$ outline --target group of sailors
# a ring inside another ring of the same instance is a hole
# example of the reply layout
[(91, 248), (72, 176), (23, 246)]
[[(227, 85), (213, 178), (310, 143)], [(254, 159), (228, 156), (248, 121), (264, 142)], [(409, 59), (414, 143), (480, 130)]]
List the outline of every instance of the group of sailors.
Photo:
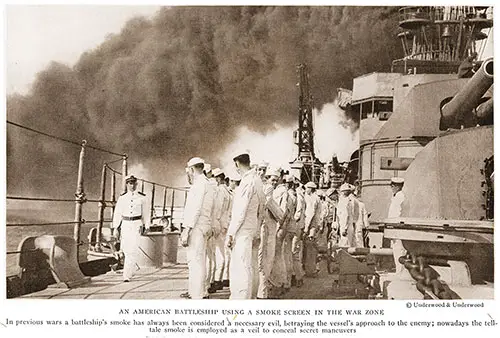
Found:
[(189, 289), (182, 297), (196, 299), (208, 298), (210, 294), (229, 286), (230, 299), (275, 299), (283, 297), (292, 287), (302, 287), (305, 276), (316, 277), (319, 271), (320, 243), (348, 247), (365, 246), (365, 230), (368, 225), (368, 216), (365, 206), (355, 195), (355, 186), (345, 183), (337, 189), (331, 188), (324, 193), (312, 181), (304, 185), (296, 178), (281, 168), (269, 166), (266, 162), (252, 166), (248, 152), (241, 152), (234, 155), (233, 159), (236, 169), (226, 173), (218, 168), (214, 169), (201, 158), (195, 157), (188, 161), (186, 170), (191, 187), (188, 193), (185, 207), (181, 242), (187, 249), (189, 276)]
[[(185, 203), (181, 244), (186, 247), (189, 276), (188, 290), (180, 297), (195, 299), (208, 299), (210, 294), (229, 286), (230, 299), (280, 299), (293, 287), (302, 287), (305, 276), (315, 278), (319, 272), (321, 254), (335, 247), (367, 247), (368, 213), (364, 204), (357, 196), (357, 187), (347, 183), (321, 191), (313, 181), (303, 185), (300, 180), (281, 168), (269, 166), (268, 162), (252, 166), (249, 153), (243, 150), (234, 155), (233, 159), (236, 169), (225, 172), (218, 168), (213, 168), (201, 158), (195, 157), (187, 162), (186, 172), (190, 187)], [(134, 257), (137, 248), (130, 239), (137, 235), (137, 226), (150, 227), (147, 199), (144, 194), (137, 191), (137, 179), (130, 175), (126, 180), (127, 192), (118, 198), (113, 219), (113, 229), (122, 228), (121, 248), (125, 256), (123, 279), (128, 282), (136, 269)], [(399, 188), (394, 193), (393, 199), (404, 198)], [(401, 179), (396, 179), (391, 186), (402, 187)], [(391, 204), (390, 212), (394, 214), (401, 212)], [(393, 243), (400, 251), (405, 250), (397, 243)]]

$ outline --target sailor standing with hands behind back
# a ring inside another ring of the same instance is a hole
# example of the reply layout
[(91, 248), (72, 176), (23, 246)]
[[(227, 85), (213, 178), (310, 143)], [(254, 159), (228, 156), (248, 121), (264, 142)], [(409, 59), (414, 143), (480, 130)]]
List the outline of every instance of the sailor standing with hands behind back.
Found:
[(203, 172), (204, 166), (204, 162), (201, 158), (195, 157), (190, 160), (187, 164), (187, 172), (189, 181), (192, 184), (188, 193), (184, 210), (183, 225), (184, 229), (181, 235), (181, 242), (184, 247), (187, 247), (187, 259), (189, 275), (188, 286), (188, 292), (181, 294), (181, 297), (196, 299), (208, 298), (205, 285), (207, 273), (206, 269), (207, 249), (207, 242), (208, 236), (211, 231), (212, 217), (212, 210), (214, 201), (215, 189)]
[(121, 234), (121, 251), (125, 254), (125, 259), (123, 271), (123, 278), (124, 282), (128, 282), (132, 278), (133, 274), (138, 268), (136, 262), (136, 256), (139, 250), (138, 246), (139, 238), (141, 235), (141, 227), (144, 225), (146, 229), (150, 229), (149, 203), (144, 193), (137, 191), (137, 178), (132, 175), (130, 175), (125, 178), (127, 192), (122, 194), (118, 199), (114, 210), (112, 226), (112, 231), (115, 237), (119, 227)]

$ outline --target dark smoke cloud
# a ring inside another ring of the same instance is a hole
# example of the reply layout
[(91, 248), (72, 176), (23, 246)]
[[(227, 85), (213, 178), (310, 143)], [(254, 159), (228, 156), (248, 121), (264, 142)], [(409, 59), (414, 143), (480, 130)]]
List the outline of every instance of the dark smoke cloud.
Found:
[[(180, 169), (191, 156), (200, 155), (210, 159), (235, 137), (237, 127), (243, 125), (260, 132), (271, 130), (274, 123), (285, 125), (295, 124), (298, 99), (296, 65), (305, 61), (309, 66), (311, 90), (317, 107), (334, 100), (337, 87), (352, 88), (352, 78), (372, 71), (390, 71), (390, 61), (401, 56), (396, 38), (397, 22), (397, 9), (393, 7), (175, 7), (160, 10), (154, 19), (134, 18), (127, 23), (119, 34), (109, 36), (100, 46), (83, 54), (73, 69), (55, 62), (39, 73), (28, 96), (12, 95), (7, 100), (7, 119), (74, 140), (87, 139), (91, 144), (129, 154), (132, 160), (151, 165), (153, 178), (163, 182), (169, 182), (168, 173)], [(8, 126), (8, 192), (31, 190), (40, 191), (49, 176), (61, 183), (52, 183), (43, 192), (73, 193), (76, 180), (76, 169), (66, 173), (68, 168), (76, 167), (78, 148), (59, 145), (40, 136), (30, 135)], [(89, 157), (86, 174), (96, 186), (103, 161), (111, 159), (93, 152)], [(63, 182), (72, 188), (61, 188)], [(355, 117), (347, 116), (355, 124)]]

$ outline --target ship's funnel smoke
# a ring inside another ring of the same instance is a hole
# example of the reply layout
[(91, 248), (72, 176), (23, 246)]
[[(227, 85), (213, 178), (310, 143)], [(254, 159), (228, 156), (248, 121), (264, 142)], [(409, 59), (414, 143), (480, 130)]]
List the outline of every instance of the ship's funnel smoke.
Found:
[[(283, 128), (296, 129), (298, 99), (296, 65), (307, 62), (310, 73), (310, 88), (317, 108), (334, 101), (337, 87), (351, 88), (353, 77), (373, 71), (389, 71), (391, 60), (399, 56), (399, 46), (395, 35), (397, 27), (397, 7), (174, 7), (161, 9), (152, 20), (137, 18), (129, 21), (119, 34), (110, 36), (98, 47), (83, 54), (74, 67), (54, 63), (38, 74), (30, 92), (27, 96), (11, 95), (7, 102), (7, 119), (74, 140), (86, 139), (90, 144), (128, 154), (132, 162), (139, 162), (148, 168), (149, 179), (169, 183), (179, 176), (171, 173), (180, 171), (191, 156), (201, 156), (215, 162), (240, 133), (241, 126), (246, 126), (248, 133), (269, 134)], [(36, 191), (52, 176), (51, 191), (57, 191), (61, 173), (52, 173), (50, 167), (78, 161), (78, 149), (69, 150), (41, 137), (27, 134), (8, 126), (8, 193), (24, 188)], [(99, 178), (102, 163), (110, 158), (89, 152), (86, 162), (86, 176)], [(76, 185), (76, 168), (61, 180)], [(339, 123), (356, 122), (356, 118), (348, 116)], [(291, 133), (285, 142), (293, 148)], [(32, 163), (36, 157), (36, 165), (49, 170), (38, 170)]]

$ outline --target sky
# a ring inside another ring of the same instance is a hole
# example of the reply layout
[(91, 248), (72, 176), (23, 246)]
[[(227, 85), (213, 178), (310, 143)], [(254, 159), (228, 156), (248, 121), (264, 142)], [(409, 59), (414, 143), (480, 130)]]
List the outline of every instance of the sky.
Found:
[(58, 61), (71, 66), (75, 64), (83, 52), (96, 47), (103, 42), (108, 34), (119, 33), (125, 22), (135, 16), (141, 16), (151, 17), (158, 10), (160, 6), (114, 6), (50, 5), (41, 6), (31, 5), (8, 5), (5, 10), (6, 32), (7, 39), (6, 46), (6, 56), (7, 70), (6, 89), (7, 95), (16, 92), (26, 95), (35, 77), (36, 73), (46, 68), (50, 61)]

